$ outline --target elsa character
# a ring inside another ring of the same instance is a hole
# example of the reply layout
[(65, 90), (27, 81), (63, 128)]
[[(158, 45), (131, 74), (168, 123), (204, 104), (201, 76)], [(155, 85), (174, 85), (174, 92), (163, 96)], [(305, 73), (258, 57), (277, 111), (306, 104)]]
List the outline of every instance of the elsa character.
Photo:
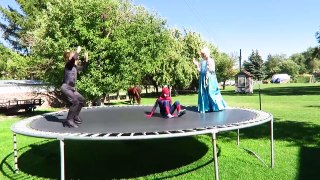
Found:
[(224, 101), (219, 89), (215, 71), (215, 64), (214, 60), (210, 57), (210, 52), (209, 48), (205, 47), (201, 50), (201, 55), (202, 59), (200, 59), (200, 61), (193, 59), (193, 63), (195, 64), (196, 68), (200, 74), (199, 80), (198, 99), (198, 111), (201, 113), (224, 110), (227, 106), (226, 102)]

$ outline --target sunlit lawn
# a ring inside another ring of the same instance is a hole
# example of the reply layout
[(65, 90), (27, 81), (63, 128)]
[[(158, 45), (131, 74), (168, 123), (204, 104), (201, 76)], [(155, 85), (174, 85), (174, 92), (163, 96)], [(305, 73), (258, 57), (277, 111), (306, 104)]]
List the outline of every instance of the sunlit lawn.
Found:
[[(275, 159), (275, 168), (270, 168), (270, 134), (268, 124), (240, 130), (240, 147), (236, 143), (237, 135), (235, 131), (227, 132), (218, 134), (219, 160), (219, 167), (220, 179), (241, 179), (245, 180), (268, 179), (302, 179), (320, 179), (319, 171), (320, 165), (320, 84), (262, 84), (261, 89), (261, 110), (272, 113), (274, 117)], [(66, 141), (66, 171), (67, 179), (214, 179), (211, 137), (207, 135), (194, 136), (194, 137), (139, 141)], [(60, 179), (60, 171), (59, 142), (55, 140), (48, 140), (18, 135), (19, 161), (20, 173), (14, 174), (12, 133), (9, 128), (13, 124), (24, 117), (19, 116), (15, 117), (0, 116), (0, 179)], [(240, 95), (234, 93), (234, 87), (228, 87), (222, 93), (229, 106), (256, 109), (260, 109), (258, 84), (256, 84), (253, 95)], [(184, 105), (196, 105), (197, 94), (175, 96), (173, 100), (178, 100)], [(143, 98), (143, 104), (152, 105), (157, 97)], [(263, 162), (250, 153), (246, 149), (253, 151), (261, 158)], [(49, 112), (45, 110), (37, 110), (37, 113)]]

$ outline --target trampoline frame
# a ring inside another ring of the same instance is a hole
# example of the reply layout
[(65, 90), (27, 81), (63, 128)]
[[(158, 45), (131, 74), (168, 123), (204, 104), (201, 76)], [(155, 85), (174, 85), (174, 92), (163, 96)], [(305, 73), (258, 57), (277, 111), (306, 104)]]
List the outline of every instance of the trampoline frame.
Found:
[[(274, 149), (273, 126), (273, 118), (272, 114), (259, 110), (248, 109), (244, 108), (228, 108), (231, 109), (240, 109), (253, 112), (258, 117), (242, 122), (222, 125), (199, 128), (179, 130), (162, 132), (154, 132), (132, 133), (98, 133), (94, 134), (90, 133), (60, 133), (46, 132), (37, 130), (30, 128), (30, 123), (34, 120), (43, 116), (48, 115), (53, 115), (61, 113), (63, 111), (48, 113), (41, 115), (34, 116), (17, 122), (11, 126), (11, 130), (13, 133), (14, 163), (14, 168), (15, 172), (19, 172), (18, 163), (18, 157), (17, 140), (16, 135), (18, 134), (33, 137), (59, 140), (60, 144), (61, 178), (63, 180), (65, 179), (65, 174), (64, 141), (67, 140), (133, 140), (154, 139), (165, 138), (182, 137), (199, 135), (206, 134), (212, 134), (213, 155), (215, 180), (219, 180), (219, 171), (217, 153), (217, 134), (221, 132), (233, 130), (237, 130), (237, 146), (240, 142), (239, 130), (241, 129), (255, 126), (270, 122), (270, 144), (271, 168), (275, 167), (274, 166)], [(101, 108), (105, 108), (120, 107), (118, 106), (96, 106), (94, 107), (86, 107), (83, 109)], [(135, 106), (141, 106), (140, 104)]]

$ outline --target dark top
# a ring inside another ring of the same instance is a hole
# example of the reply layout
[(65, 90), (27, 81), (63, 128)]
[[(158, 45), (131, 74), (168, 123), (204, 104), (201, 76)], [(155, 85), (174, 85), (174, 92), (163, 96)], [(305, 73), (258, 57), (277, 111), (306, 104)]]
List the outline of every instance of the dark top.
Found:
[(87, 68), (88, 64), (88, 63), (86, 60), (83, 66), (77, 66), (76, 67), (75, 62), (78, 58), (79, 54), (78, 53), (74, 53), (76, 54), (72, 57), (72, 59), (67, 62), (64, 69), (64, 78), (63, 83), (73, 87), (75, 87), (76, 82), (77, 78), (77, 73), (78, 71), (82, 71)]

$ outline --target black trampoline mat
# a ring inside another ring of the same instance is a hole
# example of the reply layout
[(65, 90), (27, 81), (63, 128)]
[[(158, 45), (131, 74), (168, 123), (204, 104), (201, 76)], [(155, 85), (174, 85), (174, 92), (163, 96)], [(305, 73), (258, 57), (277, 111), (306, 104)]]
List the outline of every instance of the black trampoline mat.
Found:
[(31, 128), (36, 130), (48, 132), (61, 133), (87, 133), (91, 134), (102, 133), (141, 133), (156, 132), (175, 131), (226, 125), (239, 123), (254, 119), (258, 116), (255, 112), (243, 109), (226, 109), (222, 111), (216, 112), (199, 113), (196, 107), (184, 107), (187, 113), (182, 116), (170, 119), (163, 118), (159, 112), (159, 107), (155, 112), (152, 118), (148, 118), (144, 116), (151, 111), (152, 106), (108, 106), (104, 107), (83, 109), (79, 115), (83, 122), (78, 128), (71, 128), (63, 127), (61, 122), (67, 117), (67, 111), (50, 114), (41, 116), (33, 120), (30, 125)]

